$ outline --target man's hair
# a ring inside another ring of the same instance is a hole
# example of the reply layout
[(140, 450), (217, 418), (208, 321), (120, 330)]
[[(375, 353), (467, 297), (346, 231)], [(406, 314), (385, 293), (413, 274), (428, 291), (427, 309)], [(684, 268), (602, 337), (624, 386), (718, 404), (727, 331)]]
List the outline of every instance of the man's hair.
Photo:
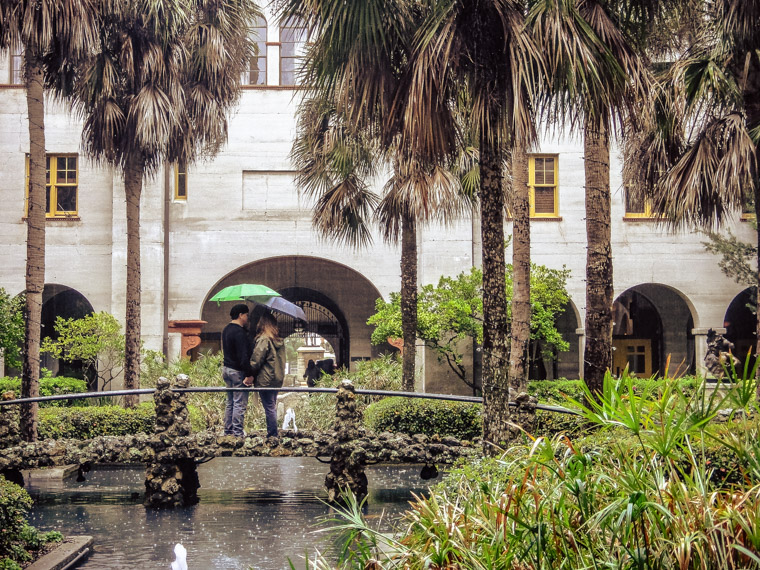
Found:
[(231, 308), (230, 313), (230, 317), (235, 321), (241, 314), (245, 314), (249, 313), (249, 307), (245, 304), (237, 304)]

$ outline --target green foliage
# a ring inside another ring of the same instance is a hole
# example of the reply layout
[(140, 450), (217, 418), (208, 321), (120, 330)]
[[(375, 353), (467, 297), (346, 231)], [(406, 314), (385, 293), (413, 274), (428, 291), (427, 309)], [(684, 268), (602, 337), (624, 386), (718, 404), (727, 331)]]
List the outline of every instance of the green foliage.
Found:
[(7, 367), (20, 368), (22, 364), (21, 357), (21, 349), (25, 332), (25, 322), (24, 318), (25, 300), (24, 294), (12, 297), (2, 288), (0, 288), (0, 351), (3, 355)]
[[(375, 359), (357, 363), (356, 370), (352, 372), (342, 369), (338, 370), (334, 376), (323, 374), (316, 382), (316, 387), (337, 388), (343, 380), (350, 380), (357, 389), (400, 391), (402, 383), (402, 365), (394, 355), (385, 355)], [(324, 431), (332, 429), (335, 420), (336, 408), (336, 401), (334, 393), (326, 394), (312, 394), (295, 401), (292, 406), (295, 413), (299, 429)], [(380, 397), (359, 395), (356, 400), (357, 408), (360, 413), (364, 413), (368, 405), (381, 399)]]
[(116, 405), (96, 406), (91, 406), (80, 408), (46, 408), (40, 410), (38, 431), (40, 439), (64, 439), (69, 438), (88, 439), (100, 436), (118, 436), (139, 433), (153, 434), (155, 426), (155, 410), (152, 402), (146, 402), (134, 408), (124, 408)]
[[(87, 391), (87, 386), (85, 381), (76, 378), (44, 376), (40, 378), (39, 386), (40, 396), (49, 396), (65, 394), (72, 394), (83, 393)], [(18, 397), (20, 397), (21, 385), (21, 379), (17, 378), (0, 377), (0, 394), (11, 390)], [(86, 400), (58, 400), (60, 401), (43, 402), (39, 403), (41, 407), (59, 407), (82, 406), (87, 405)]]
[(757, 246), (740, 240), (728, 230), (727, 237), (713, 232), (707, 232), (710, 241), (703, 244), (706, 250), (721, 257), (719, 264), (721, 271), (737, 283), (747, 286), (756, 286), (758, 282), (757, 259)]
[[(682, 383), (665, 378), (657, 385), (642, 385), (626, 375), (619, 379), (607, 375), (600, 399), (574, 403), (583, 420), (597, 426), (593, 433), (571, 439), (565, 434), (516, 442), (499, 458), (481, 458), (453, 469), (428, 497), (415, 500), (406, 514), (398, 540), (373, 534), (352, 504), (337, 513), (345, 530), (353, 530), (349, 540), (373, 547), (356, 550), (357, 559), (340, 567), (387, 568), (631, 568), (662, 570), (677, 568), (760, 568), (760, 435), (759, 428), (760, 406), (745, 397), (755, 385), (752, 370), (749, 375), (732, 379), (738, 384), (718, 391), (700, 384), (682, 391)], [(748, 416), (748, 420), (710, 423), (725, 406), (746, 401), (746, 408), (734, 410), (734, 416)]]
[[(436, 352), (440, 360), (445, 361), (461, 380), (472, 387), (472, 383), (463, 364), (462, 342), (467, 340), (481, 342), (483, 334), (482, 309), (482, 272), (474, 268), (455, 277), (441, 277), (436, 287), (431, 284), (423, 286), (418, 293), (418, 315), (417, 336), (430, 348)], [(571, 271), (550, 269), (544, 266), (531, 264), (531, 339), (542, 347), (542, 357), (551, 358), (559, 351), (567, 350), (569, 346), (555, 327), (556, 316), (563, 312), (569, 300), (565, 285)], [(372, 343), (380, 344), (391, 338), (402, 338), (400, 295), (392, 292), (389, 303), (380, 298), (376, 302), (376, 313), (369, 318), (368, 324), (376, 326), (372, 336)], [(512, 295), (512, 268), (508, 265), (505, 284), (508, 301)], [(511, 319), (511, 305), (508, 305), (508, 318)]]
[(482, 435), (481, 405), (438, 400), (411, 399), (400, 397), (388, 397), (369, 406), (364, 413), (364, 422), (368, 428), (378, 433), (385, 431), (429, 435), (450, 436), (465, 440), (472, 440)]
[(18, 563), (30, 561), (32, 557), (30, 551), (36, 551), (49, 542), (58, 542), (62, 540), (62, 535), (57, 532), (40, 533), (27, 523), (25, 516), (32, 504), (31, 498), (24, 489), (0, 476), (0, 569), (13, 569), (20, 568)]
[(124, 336), (121, 331), (121, 326), (114, 316), (105, 312), (100, 312), (78, 319), (57, 317), (54, 326), (56, 338), (45, 337), (41, 347), (41, 352), (48, 352), (55, 358), (71, 362), (77, 360), (82, 361), (99, 379), (99, 388), (108, 389), (114, 377), (122, 371), (124, 366), (125, 344)]

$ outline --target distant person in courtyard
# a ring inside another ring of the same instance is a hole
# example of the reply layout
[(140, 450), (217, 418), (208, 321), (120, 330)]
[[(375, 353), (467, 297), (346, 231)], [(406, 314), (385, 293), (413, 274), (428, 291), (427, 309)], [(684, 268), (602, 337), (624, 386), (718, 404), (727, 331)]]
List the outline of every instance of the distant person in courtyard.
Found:
[(321, 370), (317, 366), (314, 360), (309, 359), (307, 367), (303, 375), (303, 379), (304, 378), (308, 387), (316, 387), (316, 380), (321, 376)]
[[(263, 388), (280, 388), (283, 384), (285, 371), (286, 353), (284, 340), (280, 338), (277, 321), (271, 313), (264, 313), (258, 322), (251, 363), (255, 379), (246, 379), (245, 385), (253, 385)], [(258, 393), (265, 413), (267, 428), (267, 437), (278, 437), (277, 412), (277, 391), (263, 391)]]
[[(249, 319), (249, 307), (245, 304), (236, 304), (230, 311), (231, 322), (227, 324), (222, 333), (223, 367), (223, 378), (227, 388), (240, 388), (244, 386), (245, 380), (251, 381), (254, 373), (250, 363), (252, 348), (245, 328)], [(243, 425), (248, 402), (249, 391), (227, 391), (227, 395), (224, 420), (224, 434), (239, 437), (244, 437)]]

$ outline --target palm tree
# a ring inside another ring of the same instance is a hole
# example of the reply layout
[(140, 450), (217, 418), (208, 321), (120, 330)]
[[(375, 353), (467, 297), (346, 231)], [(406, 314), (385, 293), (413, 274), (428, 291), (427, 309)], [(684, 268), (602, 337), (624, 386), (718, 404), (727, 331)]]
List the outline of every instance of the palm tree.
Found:
[[(23, 355), (21, 395), (26, 398), (39, 396), (40, 350), (42, 296), (45, 282), (46, 156), (44, 121), (44, 87), (64, 80), (71, 68), (71, 64), (94, 39), (94, 3), (90, 0), (4, 0), (0, 5), (0, 50), (19, 46), (23, 48), (24, 78), (26, 93), (30, 146), (28, 158), (29, 170), (27, 209), (27, 237), (25, 333)], [(37, 439), (37, 403), (22, 405), (21, 418), (22, 437), (29, 442)]]
[[(324, 99), (314, 98), (302, 102), (299, 112), (298, 134), (294, 143), (292, 156), (299, 172), (297, 184), (316, 200), (313, 218), (314, 227), (324, 236), (354, 247), (364, 246), (371, 242), (370, 219), (376, 216), (385, 240), (392, 243), (401, 242), (401, 287), (403, 346), (403, 390), (413, 392), (415, 376), (415, 347), (417, 335), (417, 224), (435, 220), (446, 222), (458, 213), (457, 207), (467, 205), (466, 197), (457, 193), (458, 186), (453, 176), (439, 168), (405, 164), (402, 160), (393, 160), (397, 149), (392, 145), (383, 150), (372, 129), (355, 130), (337, 110), (337, 106)], [(389, 159), (393, 164), (393, 173), (386, 184), (382, 199), (369, 190), (369, 181), (376, 176), (380, 167)]]
[(460, 100), (470, 98), (473, 122), (479, 141), (480, 191), (484, 284), (484, 357), (483, 376), (485, 445), (506, 441), (510, 437), (507, 376), (508, 350), (503, 221), (504, 207), (503, 167), (509, 150), (517, 140), (527, 149), (535, 136), (528, 95), (540, 64), (540, 53), (524, 29), (524, 3), (516, 0), (460, 0), (422, 3), (399, 0), (377, 0), (352, 4), (339, 0), (292, 0), (285, 11), (289, 15), (296, 15), (306, 20), (317, 57), (310, 66), (306, 82), (316, 91), (336, 92), (336, 103), (353, 127), (371, 126), (378, 130), (381, 143), (393, 141), (407, 164), (441, 165), (453, 161), (464, 140), (457, 119)]
[[(631, 155), (638, 160), (627, 162), (629, 179), (638, 183), (652, 203), (652, 210), (674, 228), (694, 226), (712, 229), (722, 224), (748, 200), (754, 200), (755, 215), (760, 219), (760, 181), (758, 173), (758, 146), (760, 142), (760, 1), (718, 0), (713, 2), (698, 2), (700, 17), (689, 31), (693, 44), (662, 73), (656, 96), (650, 97), (647, 119), (634, 142)], [(756, 327), (757, 340), (760, 344), (760, 315)]]
[[(81, 79), (74, 92), (75, 106), (84, 117), (83, 144), (87, 153), (120, 169), (124, 177), (127, 211), (126, 341), (124, 387), (130, 389), (139, 387), (140, 344), (140, 200), (144, 176), (154, 173), (165, 162), (192, 162), (198, 155), (215, 153), (227, 137), (227, 111), (238, 99), (241, 73), (246, 69), (256, 49), (248, 33), (259, 10), (251, 0), (115, 0), (101, 5), (99, 36), (91, 47), (90, 57), (80, 70)], [(134, 405), (138, 398), (129, 396), (126, 405)]]
[(672, 22), (671, 11), (676, 2), (647, 0), (602, 1), (583, 0), (558, 0), (550, 2), (536, 2), (530, 14), (531, 27), (539, 42), (547, 48), (551, 82), (544, 95), (550, 117), (562, 125), (583, 123), (586, 188), (586, 227), (587, 239), (584, 380), (592, 393), (601, 391), (604, 376), (612, 363), (613, 264), (611, 247), (610, 140), (614, 125), (621, 125), (626, 118), (635, 125), (636, 112), (647, 95), (649, 84), (645, 49), (654, 32), (666, 30), (664, 23)]
[[(536, 140), (531, 95), (543, 70), (542, 54), (525, 29), (525, 3), (514, 0), (456, 0), (448, 2), (436, 2), (418, 33), (414, 57), (409, 109), (403, 131), (404, 143), (422, 155), (443, 156), (450, 155), (460, 141), (452, 111), (462, 91), (466, 92), (472, 103), (471, 114), (479, 145), (481, 228), (483, 255), (484, 335), (483, 348), (484, 448), (490, 452), (493, 445), (509, 440), (512, 434), (509, 421), (509, 383), (523, 383), (524, 356), (528, 340), (519, 335), (529, 334), (530, 315), (519, 309), (512, 320), (513, 355), (508, 356), (503, 217), (505, 211), (503, 166), (510, 151), (514, 151), (515, 165), (524, 167), (524, 154)], [(529, 255), (529, 219), (526, 205), (527, 185), (523, 186), (519, 174), (514, 183), (513, 215), (515, 231), (513, 249), (515, 266), (525, 268), (525, 257)], [(513, 302), (529, 303), (529, 270), (515, 285)], [(518, 377), (509, 378), (508, 361), (514, 362), (513, 371)]]

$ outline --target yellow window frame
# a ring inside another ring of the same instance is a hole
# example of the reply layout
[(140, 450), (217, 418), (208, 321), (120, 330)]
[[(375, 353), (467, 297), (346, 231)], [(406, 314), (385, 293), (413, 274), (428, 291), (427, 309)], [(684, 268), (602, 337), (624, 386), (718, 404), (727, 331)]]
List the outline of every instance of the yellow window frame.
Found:
[[(79, 190), (78, 185), (78, 154), (46, 154), (46, 218), (65, 218), (78, 217)], [(73, 189), (74, 193), (74, 209), (60, 209), (59, 192), (64, 189)], [(25, 215), (28, 215), (29, 175), (29, 157), (27, 153), (25, 163)], [(74, 172), (74, 182), (59, 180), (60, 173)], [(70, 168), (70, 159), (74, 159), (73, 169)]]
[(183, 201), (187, 200), (188, 189), (187, 182), (187, 165), (185, 161), (176, 162), (174, 169), (174, 199)]
[(628, 200), (627, 196), (624, 196), (624, 203), (625, 211), (624, 218), (631, 219), (643, 219), (654, 218), (658, 217), (652, 212), (652, 205), (650, 200), (645, 198), (643, 201), (643, 212), (628, 212)]
[[(530, 194), (530, 218), (555, 218), (559, 217), (558, 197), (559, 193), (558, 176), (558, 154), (538, 154), (536, 155), (529, 155), (529, 178), (528, 182)], [(535, 195), (536, 188), (553, 188), (553, 212), (536, 212)], [(541, 183), (536, 183), (536, 159), (544, 160), (549, 159), (553, 160), (553, 184)]]

